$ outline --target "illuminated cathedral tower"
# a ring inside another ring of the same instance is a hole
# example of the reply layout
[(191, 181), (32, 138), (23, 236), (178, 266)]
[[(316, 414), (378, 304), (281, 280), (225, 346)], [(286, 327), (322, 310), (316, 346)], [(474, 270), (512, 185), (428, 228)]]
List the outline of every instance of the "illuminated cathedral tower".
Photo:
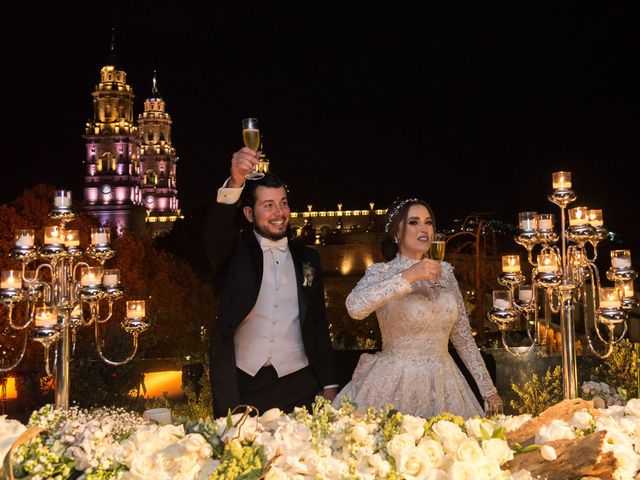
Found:
[(178, 203), (176, 181), (176, 164), (178, 159), (171, 141), (171, 119), (165, 108), (165, 103), (158, 91), (154, 73), (151, 97), (144, 101), (144, 112), (138, 116), (138, 122), (140, 145), (140, 153), (139, 160), (141, 179), (141, 191), (146, 213), (147, 228), (155, 236), (169, 231), (180, 214)]
[(119, 234), (125, 229), (138, 233), (143, 232), (145, 227), (145, 211), (142, 201), (141, 178), (138, 160), (139, 141), (137, 129), (133, 122), (133, 102), (134, 96), (131, 86), (126, 83), (126, 72), (118, 66), (115, 57), (115, 43), (112, 38), (109, 61), (100, 71), (100, 82), (92, 93), (93, 101), (93, 119), (88, 122), (85, 129), (86, 151), (84, 191), (85, 209), (98, 218), (101, 224), (111, 224)]

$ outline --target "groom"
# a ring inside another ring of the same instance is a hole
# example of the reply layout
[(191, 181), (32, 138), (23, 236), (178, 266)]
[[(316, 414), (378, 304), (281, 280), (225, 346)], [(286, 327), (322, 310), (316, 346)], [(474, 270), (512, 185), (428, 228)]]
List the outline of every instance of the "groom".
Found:
[[(286, 236), (290, 217), (286, 187), (278, 177), (268, 172), (261, 180), (245, 181), (245, 177), (258, 161), (258, 153), (245, 147), (232, 155), (230, 177), (218, 191), (217, 201), (212, 204), (207, 216), (204, 232), (205, 247), (214, 271), (221, 297), (211, 337), (210, 361), (211, 379), (215, 417), (223, 416), (237, 405), (247, 404), (256, 406), (261, 413), (275, 406), (289, 413), (296, 406), (310, 406), (318, 393), (331, 400), (337, 392), (336, 366), (328, 330), (324, 300), (324, 291), (317, 252), (310, 248), (289, 243)], [(252, 227), (240, 233), (234, 229), (234, 219), (242, 196), (242, 213)]]

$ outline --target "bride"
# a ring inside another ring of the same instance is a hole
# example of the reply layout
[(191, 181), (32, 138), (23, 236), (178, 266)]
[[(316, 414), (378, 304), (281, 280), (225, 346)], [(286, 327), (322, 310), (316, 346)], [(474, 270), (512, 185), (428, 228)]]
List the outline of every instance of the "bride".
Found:
[(388, 212), (383, 243), (383, 254), (388, 261), (371, 265), (346, 300), (347, 313), (354, 319), (363, 319), (375, 310), (379, 322), (383, 344), (381, 353), (362, 355), (350, 381), (334, 400), (334, 405), (339, 406), (342, 397), (348, 398), (360, 407), (380, 407), (389, 402), (399, 411), (427, 418), (447, 411), (466, 418), (483, 414), (481, 406), (448, 351), (448, 341), (451, 341), (476, 382), (483, 397), (493, 412), (500, 408), (502, 401), (494, 386), (472, 335), (461, 294), (451, 264), (423, 258), (428, 251), (434, 232), (434, 217), (429, 206), (419, 199), (412, 198), (397, 202)]

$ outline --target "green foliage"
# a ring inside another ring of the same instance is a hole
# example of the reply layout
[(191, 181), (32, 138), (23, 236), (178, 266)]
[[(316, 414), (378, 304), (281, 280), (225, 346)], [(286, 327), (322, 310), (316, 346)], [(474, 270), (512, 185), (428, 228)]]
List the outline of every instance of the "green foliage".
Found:
[(517, 414), (522, 414), (529, 413), (536, 416), (546, 409), (562, 400), (563, 396), (561, 380), (561, 367), (557, 366), (554, 370), (548, 369), (542, 378), (534, 373), (530, 381), (521, 386), (512, 383), (511, 387), (516, 395), (516, 399), (510, 401), (510, 405)]
[(635, 344), (631, 342), (627, 339), (623, 339), (614, 346), (613, 353), (600, 364), (596, 367), (591, 376), (591, 380), (606, 383), (614, 390), (622, 389), (626, 394), (627, 398), (638, 398), (638, 373), (637, 364), (638, 358), (635, 349)]
[(209, 478), (209, 480), (258, 480), (261, 476), (267, 464), (266, 456), (262, 447), (258, 446), (243, 445), (238, 440), (233, 440), (225, 445), (221, 460), (221, 464)]
[(145, 409), (158, 408), (163, 407), (170, 408), (174, 419), (184, 419), (192, 421), (203, 420), (209, 418), (213, 418), (212, 402), (212, 393), (209, 378), (208, 370), (205, 370), (198, 383), (198, 389), (191, 383), (183, 383), (184, 401), (176, 401), (169, 399), (166, 395), (161, 398), (150, 399), (145, 401)]

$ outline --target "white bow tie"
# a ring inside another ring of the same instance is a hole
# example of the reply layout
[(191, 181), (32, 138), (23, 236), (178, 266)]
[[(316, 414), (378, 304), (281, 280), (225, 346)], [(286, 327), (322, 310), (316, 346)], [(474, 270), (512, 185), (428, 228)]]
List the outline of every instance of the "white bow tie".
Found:
[(264, 253), (265, 252), (271, 250), (279, 250), (285, 252), (287, 248), (288, 241), (287, 236), (275, 241), (262, 237), (260, 239), (260, 245)]

